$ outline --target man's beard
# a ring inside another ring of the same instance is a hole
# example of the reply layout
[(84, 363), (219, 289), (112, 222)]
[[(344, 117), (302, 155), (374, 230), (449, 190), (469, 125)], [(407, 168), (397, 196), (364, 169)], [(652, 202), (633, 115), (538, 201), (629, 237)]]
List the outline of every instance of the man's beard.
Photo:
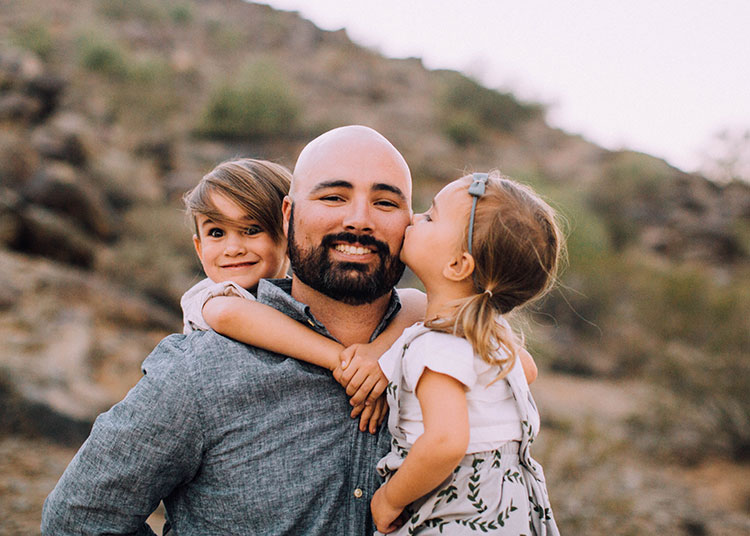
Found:
[[(359, 305), (370, 303), (389, 292), (401, 278), (405, 268), (398, 256), (391, 255), (388, 245), (368, 235), (356, 235), (352, 233), (325, 234), (319, 245), (307, 250), (297, 247), (294, 236), (294, 209), (292, 205), (288, 229), (288, 253), (294, 274), (302, 282), (317, 291), (333, 299), (349, 305)], [(374, 268), (367, 264), (352, 262), (333, 262), (330, 258), (329, 250), (335, 242), (358, 243), (363, 246), (374, 246), (380, 261)]]

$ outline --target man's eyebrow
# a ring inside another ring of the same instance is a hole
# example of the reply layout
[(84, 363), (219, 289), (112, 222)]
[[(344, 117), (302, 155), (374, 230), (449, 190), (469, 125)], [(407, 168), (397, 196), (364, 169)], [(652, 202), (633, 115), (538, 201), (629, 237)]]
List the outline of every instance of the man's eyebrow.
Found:
[(387, 191), (395, 194), (399, 196), (402, 200), (406, 201), (406, 197), (402, 191), (402, 190), (395, 186), (390, 184), (384, 183), (377, 183), (371, 187), (373, 191)]
[(311, 191), (311, 193), (315, 193), (321, 190), (332, 188), (345, 188), (352, 189), (353, 187), (352, 183), (344, 180), (331, 180), (318, 183)]

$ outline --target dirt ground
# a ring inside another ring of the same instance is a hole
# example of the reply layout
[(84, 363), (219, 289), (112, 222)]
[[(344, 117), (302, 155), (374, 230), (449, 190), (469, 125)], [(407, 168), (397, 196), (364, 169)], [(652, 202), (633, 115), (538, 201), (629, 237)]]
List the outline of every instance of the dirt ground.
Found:
[[(562, 534), (609, 535), (648, 535), (725, 536), (750, 533), (750, 466), (732, 464), (725, 460), (711, 460), (694, 467), (665, 465), (637, 450), (625, 433), (624, 421), (642, 407), (648, 391), (642, 384), (580, 379), (543, 372), (533, 389), (544, 418), (542, 432), (533, 452), (545, 468), (553, 506)], [(1, 437), (0, 442), (0, 535), (38, 535), (42, 504), (77, 449), (61, 447), (47, 441), (16, 437)], [(163, 513), (158, 511), (148, 521), (158, 535), (163, 524)]]

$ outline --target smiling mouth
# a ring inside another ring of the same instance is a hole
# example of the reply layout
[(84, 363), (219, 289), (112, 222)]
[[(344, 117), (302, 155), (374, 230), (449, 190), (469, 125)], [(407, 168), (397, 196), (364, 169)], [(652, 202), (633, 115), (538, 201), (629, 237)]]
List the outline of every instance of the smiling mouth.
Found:
[(348, 244), (338, 244), (334, 246), (335, 250), (348, 255), (361, 256), (368, 255), (374, 252), (370, 249), (365, 247)]
[(248, 267), (252, 266), (256, 264), (255, 262), (245, 262), (241, 263), (232, 264), (221, 266), (221, 268), (229, 269), (234, 268), (241, 268)]

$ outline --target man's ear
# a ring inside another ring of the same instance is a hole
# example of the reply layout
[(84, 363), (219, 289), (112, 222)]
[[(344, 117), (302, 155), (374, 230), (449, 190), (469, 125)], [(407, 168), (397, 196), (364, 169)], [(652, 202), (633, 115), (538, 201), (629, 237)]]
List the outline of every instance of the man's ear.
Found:
[(288, 234), (289, 222), (291, 215), (292, 205), (293, 203), (291, 198), (288, 195), (284, 197), (282, 204), (283, 226), (284, 235), (288, 238)]
[(443, 269), (443, 276), (452, 281), (459, 282), (471, 277), (475, 267), (475, 263), (472, 255), (465, 251), (463, 251), (452, 259)]
[(193, 237), (193, 241), (195, 249), (200, 261), (202, 262), (202, 245), (200, 240), (198, 236), (194, 234)]

